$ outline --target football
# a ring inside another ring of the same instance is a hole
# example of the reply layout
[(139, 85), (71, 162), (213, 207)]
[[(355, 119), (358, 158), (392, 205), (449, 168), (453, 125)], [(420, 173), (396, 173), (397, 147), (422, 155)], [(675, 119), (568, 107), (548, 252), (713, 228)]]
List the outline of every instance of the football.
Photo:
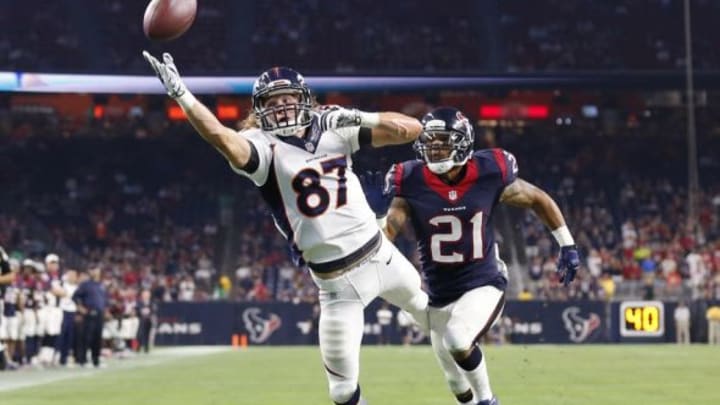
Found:
[(143, 28), (145, 35), (150, 39), (164, 41), (176, 39), (188, 30), (192, 24), (196, 16), (197, 4), (197, 0), (152, 0), (148, 5), (144, 13)]

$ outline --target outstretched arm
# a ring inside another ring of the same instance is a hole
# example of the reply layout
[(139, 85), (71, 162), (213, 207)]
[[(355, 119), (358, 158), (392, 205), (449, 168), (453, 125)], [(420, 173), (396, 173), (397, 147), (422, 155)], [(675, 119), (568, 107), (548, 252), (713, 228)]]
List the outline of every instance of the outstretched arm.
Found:
[(566, 225), (565, 220), (559, 208), (555, 202), (547, 193), (535, 186), (521, 179), (517, 178), (505, 188), (500, 197), (501, 202), (514, 206), (524, 208), (530, 208), (552, 232), (561, 249), (558, 270), (560, 274), (560, 281), (567, 285), (573, 280), (580, 264), (578, 252), (573, 238)]
[(382, 112), (378, 113), (379, 119), (378, 125), (372, 128), (372, 147), (380, 147), (390, 145), (405, 144), (416, 140), (422, 132), (423, 128), (420, 122), (416, 119), (400, 113), (394, 112)]
[(241, 169), (245, 167), (250, 159), (251, 153), (251, 148), (250, 144), (244, 137), (239, 135), (236, 131), (221, 124), (211, 111), (199, 101), (195, 100), (195, 102), (188, 106), (183, 108), (189, 121), (200, 135), (209, 143), (213, 146), (235, 167)]
[(415, 118), (396, 112), (381, 112), (373, 113), (365, 112), (355, 109), (348, 109), (335, 106), (329, 108), (321, 114), (320, 118), (321, 122), (321, 126), (324, 130), (331, 128), (359, 127), (371, 129), (371, 143), (373, 147), (380, 147), (389, 145), (404, 144), (413, 141), (418, 138), (423, 129), (421, 123)]
[(161, 62), (144, 50), (143, 55), (149, 63), (166, 89), (169, 96), (179, 104), (187, 116), (188, 120), (202, 137), (213, 146), (236, 168), (244, 168), (251, 158), (252, 150), (249, 142), (242, 136), (238, 136), (236, 131), (223, 125), (214, 115), (211, 111), (195, 98), (182, 81), (171, 55), (167, 53), (163, 53), (163, 62)]

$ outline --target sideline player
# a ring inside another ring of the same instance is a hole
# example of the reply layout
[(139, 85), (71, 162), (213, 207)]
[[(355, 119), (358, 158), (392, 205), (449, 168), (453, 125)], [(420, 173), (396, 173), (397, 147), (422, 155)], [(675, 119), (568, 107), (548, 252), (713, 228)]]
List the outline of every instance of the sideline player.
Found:
[[(12, 284), (15, 280), (16, 275), (14, 270), (11, 265), (10, 259), (2, 246), (0, 246), (0, 371), (5, 369), (8, 362), (5, 352), (5, 340), (8, 339), (7, 332), (7, 325), (3, 324), (9, 322), (3, 318), (5, 318), (5, 310), (4, 306), (5, 298), (5, 293), (7, 286)], [(11, 357), (13, 352), (9, 352)]]
[(422, 120), (424, 130), (413, 146), (420, 160), (403, 162), (392, 167), (383, 186), (383, 181), (365, 181), (366, 195), (379, 218), (387, 212), (385, 232), (392, 241), (409, 219), (416, 234), (421, 255), (422, 271), (429, 293), (429, 315), (432, 345), (458, 403), (490, 405), (499, 403), (491, 390), (485, 361), (478, 343), (502, 311), (507, 280), (504, 265), (499, 259), (493, 233), (493, 211), (498, 202), (524, 208), (531, 208), (548, 227), (561, 247), (558, 269), (561, 281), (567, 285), (575, 276), (579, 263), (578, 253), (559, 207), (545, 192), (517, 177), (518, 167), (514, 156), (502, 149), (489, 149), (473, 152), (474, 132), (469, 120), (457, 109), (443, 106), (428, 113)]
[(307, 265), (318, 288), (321, 311), (319, 323), (319, 342), (329, 384), (329, 394), (334, 403), (352, 405), (364, 403), (358, 383), (360, 346), (364, 327), (363, 308), (378, 296), (416, 316), (419, 321), (426, 320), (427, 295), (421, 290), (419, 276), (411, 264), (379, 230), (373, 213), (365, 200), (359, 180), (352, 170), (351, 154), (368, 146), (378, 147), (411, 142), (421, 133), (422, 127), (416, 119), (394, 112), (370, 113), (336, 107), (318, 113), (313, 110), (313, 98), (301, 75), (290, 68), (276, 67), (263, 72), (254, 83), (252, 95), (253, 110), (239, 133), (222, 125), (212, 113), (193, 96), (183, 83), (170, 55), (164, 54), (162, 63), (144, 51), (145, 57), (154, 69), (170, 96), (178, 102), (199, 134), (228, 160), (234, 171), (252, 180), (271, 209), (276, 227), (290, 243), (298, 261)]

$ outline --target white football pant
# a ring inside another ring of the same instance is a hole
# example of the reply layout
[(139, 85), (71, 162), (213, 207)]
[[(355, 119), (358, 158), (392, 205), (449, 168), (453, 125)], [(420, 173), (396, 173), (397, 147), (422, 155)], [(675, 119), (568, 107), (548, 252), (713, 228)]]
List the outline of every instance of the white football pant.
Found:
[(421, 281), (418, 273), (414, 267), (394, 245), (384, 237), (377, 253), (367, 261), (334, 279), (326, 280), (312, 277), (319, 289), (319, 297), (321, 308), (319, 324), (319, 342), (329, 384), (330, 398), (337, 403), (347, 402), (355, 392), (358, 385), (360, 348), (364, 329), (364, 307), (379, 296), (390, 303), (407, 311), (419, 322), (427, 324), (427, 307), (428, 297), (421, 289)]
[(455, 395), (467, 392), (470, 387), (463, 370), (459, 367), (450, 353), (469, 350), (479, 337), (481, 333), (485, 333), (500, 317), (502, 310), (504, 292), (493, 286), (484, 286), (468, 291), (457, 300), (441, 308), (429, 307), (428, 309), (431, 332), (431, 343), (437, 359), (444, 372), (446, 380), (451, 390)]

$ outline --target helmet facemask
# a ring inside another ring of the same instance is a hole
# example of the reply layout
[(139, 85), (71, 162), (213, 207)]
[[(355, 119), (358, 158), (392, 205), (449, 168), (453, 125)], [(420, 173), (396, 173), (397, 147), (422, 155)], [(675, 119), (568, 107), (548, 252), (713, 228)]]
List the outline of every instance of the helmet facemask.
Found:
[[(292, 136), (310, 125), (312, 121), (312, 115), (313, 99), (302, 75), (293, 69), (286, 67), (274, 67), (262, 73), (254, 82), (252, 93), (252, 107), (257, 121), (263, 131), (279, 136)], [(293, 100), (282, 100), (282, 95), (293, 95)], [(279, 102), (268, 105), (268, 102), (273, 100)]]
[(420, 159), (424, 160), (429, 170), (436, 174), (443, 174), (448, 172), (455, 167), (464, 165), (468, 160), (470, 156), (472, 148), (472, 144), (463, 133), (456, 131), (424, 131), (416, 141), (413, 146)]
[[(312, 100), (308, 89), (297, 89), (289, 87), (277, 89), (271, 89), (263, 93), (258, 94), (253, 106), (256, 117), (263, 131), (279, 136), (291, 136), (310, 125), (312, 118), (311, 112), (312, 108)], [(293, 95), (297, 100), (297, 102), (291, 103), (280, 103), (275, 105), (267, 106), (266, 103), (270, 98), (279, 95)]]
[(413, 145), (419, 159), (424, 161), (430, 171), (436, 174), (446, 174), (455, 167), (462, 166), (468, 161), (472, 153), (474, 140), (474, 130), (468, 119), (457, 109), (450, 107), (439, 107), (426, 114), (422, 119), (423, 131)]

